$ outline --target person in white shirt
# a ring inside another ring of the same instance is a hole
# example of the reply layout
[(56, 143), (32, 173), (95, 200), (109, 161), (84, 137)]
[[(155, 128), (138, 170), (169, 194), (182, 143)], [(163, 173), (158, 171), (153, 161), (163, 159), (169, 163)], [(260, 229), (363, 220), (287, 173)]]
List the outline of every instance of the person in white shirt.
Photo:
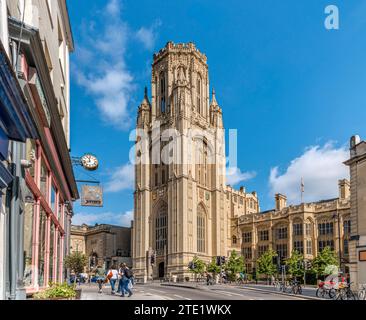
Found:
[(107, 276), (109, 279), (109, 280), (111, 287), (111, 294), (114, 295), (115, 293), (115, 286), (116, 282), (118, 279), (118, 272), (117, 267), (116, 265), (112, 265), (110, 269), (108, 271)]

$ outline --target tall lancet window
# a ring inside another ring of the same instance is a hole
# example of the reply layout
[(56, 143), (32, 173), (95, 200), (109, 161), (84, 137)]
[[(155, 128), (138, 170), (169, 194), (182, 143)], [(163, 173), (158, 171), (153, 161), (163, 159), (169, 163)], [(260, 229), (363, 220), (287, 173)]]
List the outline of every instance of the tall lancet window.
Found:
[(206, 252), (206, 215), (202, 205), (199, 205), (197, 209), (197, 252), (204, 253)]
[(165, 113), (166, 109), (166, 84), (165, 75), (163, 71), (160, 75), (160, 107), (161, 113)]
[(164, 249), (166, 248), (167, 242), (167, 231), (168, 222), (167, 209), (165, 205), (164, 205), (160, 207), (156, 217), (155, 224), (155, 240), (156, 250), (158, 254), (164, 254)]
[(200, 114), (203, 114), (202, 101), (202, 81), (200, 76), (198, 74), (197, 81), (197, 109)]

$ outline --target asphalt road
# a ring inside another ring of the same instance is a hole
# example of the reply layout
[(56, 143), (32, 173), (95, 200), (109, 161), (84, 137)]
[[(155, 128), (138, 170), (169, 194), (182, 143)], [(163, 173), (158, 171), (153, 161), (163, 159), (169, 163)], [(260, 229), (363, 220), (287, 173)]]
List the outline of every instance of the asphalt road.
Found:
[(196, 289), (171, 286), (166, 286), (158, 284), (147, 284), (143, 285), (138, 285), (134, 288), (139, 291), (146, 292), (162, 296), (168, 300), (304, 300), (300, 297), (285, 296), (280, 294), (253, 290), (240, 287), (236, 287), (216, 285), (208, 287), (202, 286)]

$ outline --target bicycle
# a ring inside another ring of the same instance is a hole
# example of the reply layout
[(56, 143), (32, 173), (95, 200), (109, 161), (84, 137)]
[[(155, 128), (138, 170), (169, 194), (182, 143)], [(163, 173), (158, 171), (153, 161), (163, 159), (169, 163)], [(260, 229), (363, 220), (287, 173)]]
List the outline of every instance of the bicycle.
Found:
[(302, 294), (302, 287), (299, 281), (295, 280), (294, 280), (290, 283), (291, 289), (290, 293), (292, 293), (296, 295), (297, 294)]
[(340, 283), (339, 288), (335, 297), (335, 300), (356, 300), (356, 296), (351, 289), (351, 284), (353, 283), (347, 284)]
[[(336, 296), (336, 291), (334, 288), (334, 282), (332, 281), (328, 282), (330, 283), (322, 282), (320, 283), (318, 288), (316, 292), (316, 296), (319, 298), (325, 298), (327, 294), (331, 300), (332, 299)], [(330, 285), (331, 287), (328, 286)]]
[(361, 288), (358, 293), (358, 300), (366, 300), (366, 284), (362, 284), (361, 287)]

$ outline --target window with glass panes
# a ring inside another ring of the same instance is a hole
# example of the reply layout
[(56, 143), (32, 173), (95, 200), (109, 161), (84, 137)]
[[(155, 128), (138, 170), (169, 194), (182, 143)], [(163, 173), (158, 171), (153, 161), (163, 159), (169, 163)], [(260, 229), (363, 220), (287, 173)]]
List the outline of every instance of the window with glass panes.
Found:
[(244, 232), (242, 236), (244, 244), (245, 243), (251, 243), (252, 241), (252, 233), (250, 232)]
[(299, 252), (299, 253), (303, 254), (304, 249), (303, 246), (303, 241), (294, 241), (294, 250)]
[(326, 235), (333, 234), (333, 222), (323, 222), (318, 224), (319, 235)]
[(293, 235), (296, 236), (301, 236), (303, 233), (303, 224), (301, 223), (297, 223), (293, 224)]
[(259, 240), (262, 241), (268, 241), (269, 239), (269, 230), (259, 230)]
[(313, 254), (312, 253), (312, 240), (307, 240), (306, 243), (306, 253), (309, 255)]
[(345, 220), (343, 226), (344, 230), (344, 234), (345, 236), (348, 235), (346, 236), (350, 235), (351, 231), (351, 221), (349, 220)]
[(287, 239), (287, 227), (281, 227), (276, 229), (276, 236), (277, 240), (286, 239)]
[(242, 248), (242, 255), (243, 255), (245, 259), (252, 259), (252, 248), (250, 247), (246, 247)]
[(268, 245), (259, 245), (258, 248), (258, 258), (262, 256), (264, 253), (268, 251), (269, 247)]
[(334, 251), (334, 241), (332, 240), (320, 240), (319, 242), (318, 240), (318, 245), (319, 251), (323, 251), (326, 247), (330, 247), (332, 251), (333, 249)]
[(276, 247), (276, 251), (278, 255), (278, 256), (280, 259), (287, 258), (287, 253), (288, 255), (287, 248), (287, 244), (277, 244)]

